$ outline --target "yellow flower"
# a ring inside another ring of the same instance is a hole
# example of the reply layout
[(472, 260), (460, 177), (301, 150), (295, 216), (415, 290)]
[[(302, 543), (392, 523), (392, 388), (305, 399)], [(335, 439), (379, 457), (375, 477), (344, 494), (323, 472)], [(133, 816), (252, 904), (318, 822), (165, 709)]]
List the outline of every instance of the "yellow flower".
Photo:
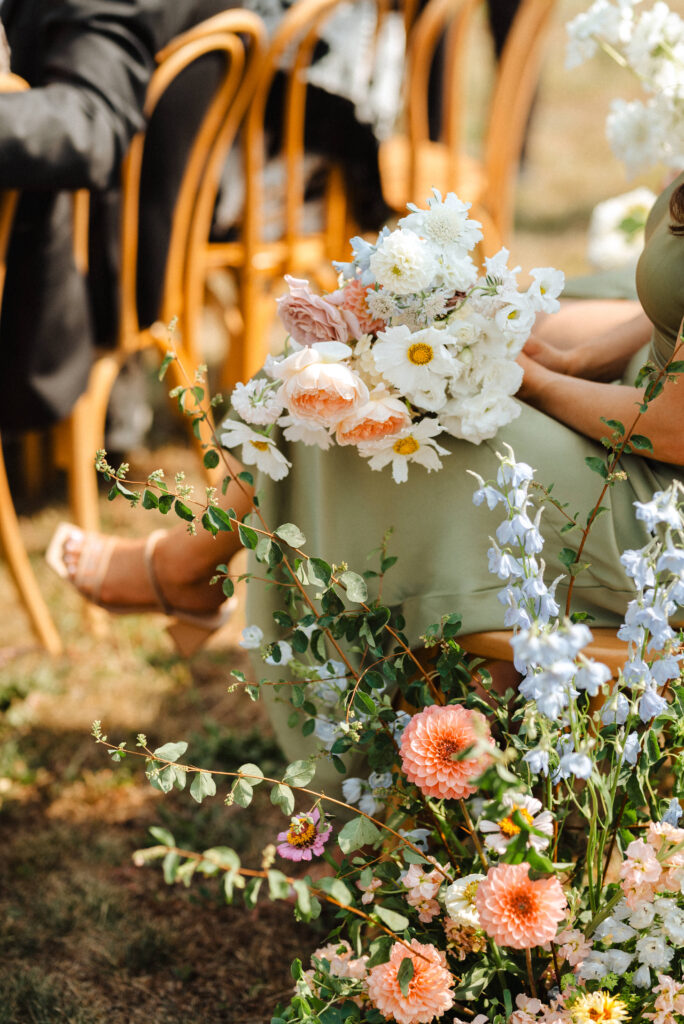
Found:
[(573, 1024), (621, 1024), (629, 1020), (626, 1004), (618, 997), (614, 996), (605, 991), (601, 990), (593, 993), (586, 993), (578, 998), (571, 1006), (571, 1012)]

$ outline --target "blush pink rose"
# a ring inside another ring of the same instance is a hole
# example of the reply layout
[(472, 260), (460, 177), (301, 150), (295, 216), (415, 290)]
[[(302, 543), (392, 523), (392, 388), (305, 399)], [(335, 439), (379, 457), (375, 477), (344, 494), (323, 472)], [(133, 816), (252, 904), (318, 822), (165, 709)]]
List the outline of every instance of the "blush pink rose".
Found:
[(342, 310), (322, 297), (312, 292), (307, 281), (286, 275), (285, 279), (290, 289), (289, 294), (277, 299), (278, 313), (286, 329), (293, 339), (300, 344), (306, 346), (322, 342), (347, 342), (350, 336), (349, 324)]
[(336, 440), (339, 445), (347, 445), (379, 440), (385, 437), (396, 434), (411, 423), (410, 415), (404, 403), (384, 393), (378, 394), (372, 393), (368, 401), (338, 423), (336, 429)]
[(278, 365), (278, 372), (283, 383), (276, 396), (293, 416), (303, 420), (311, 421), (325, 427), (332, 427), (341, 419), (369, 400), (369, 393), (365, 383), (349, 367), (337, 361), (327, 361), (318, 349), (303, 348)]

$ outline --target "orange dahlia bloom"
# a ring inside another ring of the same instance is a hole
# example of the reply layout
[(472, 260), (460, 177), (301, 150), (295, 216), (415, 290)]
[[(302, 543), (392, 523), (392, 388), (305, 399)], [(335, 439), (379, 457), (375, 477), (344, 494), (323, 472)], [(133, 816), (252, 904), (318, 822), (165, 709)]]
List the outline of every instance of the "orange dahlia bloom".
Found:
[(529, 878), (529, 864), (524, 862), (516, 865), (501, 864), (490, 869), (484, 880), (480, 883), (476, 895), (476, 904), (481, 926), (499, 945), (520, 949), (526, 949), (552, 941), (567, 910), (567, 901), (560, 883), (556, 877), (547, 878), (534, 881)]
[[(388, 962), (372, 968), (367, 977), (367, 989), (372, 1003), (389, 1019), (395, 1020), (399, 1024), (425, 1024), (440, 1016), (453, 1005), (453, 995), (451, 991), (455, 981), (446, 966), (446, 958), (444, 953), (431, 944), (422, 944), (413, 938), (410, 949), (398, 942), (393, 945)], [(402, 994), (398, 979), (399, 970), (405, 957), (413, 961), (413, 976), (408, 983), (408, 995)]]
[(482, 740), (491, 743), (491, 734), (486, 720), (481, 713), (453, 704), (446, 706), (429, 706), (412, 718), (403, 733), (400, 750), (403, 770), (409, 780), (417, 785), (426, 795), (441, 798), (461, 799), (477, 791), (471, 781), (481, 775), (491, 762), (491, 757), (485, 753), (459, 760), (453, 758)]

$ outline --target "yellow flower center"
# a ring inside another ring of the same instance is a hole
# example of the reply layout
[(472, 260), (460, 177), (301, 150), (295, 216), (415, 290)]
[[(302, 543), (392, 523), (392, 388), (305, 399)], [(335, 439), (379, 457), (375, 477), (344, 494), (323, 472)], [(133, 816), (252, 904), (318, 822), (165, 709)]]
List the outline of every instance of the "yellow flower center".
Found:
[(510, 838), (520, 833), (520, 827), (511, 819), (516, 810), (529, 826), (533, 824), (533, 816), (524, 808), (518, 807), (516, 804), (512, 809), (510, 815), (500, 820), (497, 824), (501, 831), (506, 837)]
[(425, 365), (431, 362), (434, 356), (433, 350), (431, 346), (424, 342), (418, 342), (411, 345), (408, 349), (407, 353), (409, 361), (416, 365)]
[(574, 1024), (615, 1024), (621, 1024), (629, 1020), (626, 1004), (617, 996), (612, 996), (604, 990), (584, 994), (575, 1001), (571, 1008), (571, 1013)]
[(419, 449), (420, 445), (411, 435), (395, 442), (393, 449), (398, 455), (407, 456), (413, 454)]
[(260, 451), (267, 451), (269, 447), (268, 443), (264, 441), (260, 441), (250, 440), (250, 444)]
[(287, 842), (292, 846), (298, 848), (312, 846), (316, 836), (316, 827), (314, 823), (307, 819), (299, 819), (293, 821), (287, 833)]
[(463, 900), (472, 906), (475, 906), (475, 900), (479, 884), (479, 880), (473, 880), (465, 888), (462, 895)]

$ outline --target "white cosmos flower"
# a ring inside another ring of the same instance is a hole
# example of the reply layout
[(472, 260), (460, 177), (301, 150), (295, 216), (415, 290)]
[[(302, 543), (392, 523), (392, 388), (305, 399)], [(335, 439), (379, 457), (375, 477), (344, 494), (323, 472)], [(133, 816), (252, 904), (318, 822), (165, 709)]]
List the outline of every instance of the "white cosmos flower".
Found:
[(380, 373), (404, 395), (416, 390), (429, 388), (433, 383), (435, 377), (457, 376), (458, 366), (443, 344), (447, 339), (444, 331), (433, 327), (413, 332), (404, 324), (381, 332), (373, 348), (374, 362)]
[(500, 802), (508, 809), (509, 813), (496, 822), (484, 819), (478, 823), (478, 827), (485, 835), (485, 846), (501, 855), (505, 852), (510, 842), (520, 833), (521, 829), (513, 820), (513, 813), (517, 810), (528, 825), (544, 833), (548, 838), (530, 834), (528, 838), (529, 845), (539, 851), (546, 848), (553, 833), (553, 817), (550, 811), (542, 811), (542, 803), (529, 795), (505, 793)]
[(393, 478), (396, 483), (403, 483), (408, 479), (408, 462), (416, 462), (426, 468), (428, 472), (440, 469), (442, 464), (438, 456), (449, 454), (448, 450), (440, 446), (434, 438), (444, 430), (438, 419), (427, 418), (401, 431), (398, 436), (375, 442), (366, 443), (359, 445), (359, 454), (369, 459), (369, 465), (372, 470), (380, 470), (391, 463)]
[(378, 284), (396, 295), (410, 295), (426, 290), (432, 286), (437, 268), (436, 260), (432, 247), (411, 231), (398, 229), (386, 236), (370, 258), (370, 268)]
[(480, 923), (475, 901), (478, 887), (486, 875), (474, 873), (461, 877), (449, 885), (444, 894), (445, 907), (450, 918), (459, 925), (463, 927), (478, 928)]
[(245, 423), (228, 421), (220, 437), (221, 442), (228, 448), (232, 448), (242, 445), (241, 460), (245, 465), (256, 465), (258, 469), (266, 474), (273, 480), (280, 480), (287, 476), (291, 464), (275, 445), (273, 439), (264, 434), (257, 432)]

